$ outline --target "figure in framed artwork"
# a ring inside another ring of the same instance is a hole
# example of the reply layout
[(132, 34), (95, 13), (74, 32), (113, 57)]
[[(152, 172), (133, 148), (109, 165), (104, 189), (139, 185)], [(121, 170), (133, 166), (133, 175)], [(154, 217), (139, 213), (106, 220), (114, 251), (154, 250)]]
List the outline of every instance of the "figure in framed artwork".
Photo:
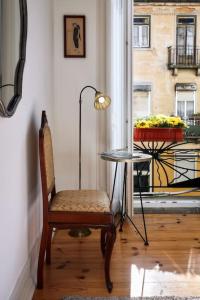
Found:
[(85, 38), (85, 16), (67, 15), (69, 16), (64, 16), (64, 57), (78, 58), (87, 56), (86, 55)]
[(76, 23), (73, 23), (74, 30), (73, 31), (73, 38), (74, 46), (75, 48), (79, 48), (79, 40), (81, 40), (80, 30), (80, 26)]

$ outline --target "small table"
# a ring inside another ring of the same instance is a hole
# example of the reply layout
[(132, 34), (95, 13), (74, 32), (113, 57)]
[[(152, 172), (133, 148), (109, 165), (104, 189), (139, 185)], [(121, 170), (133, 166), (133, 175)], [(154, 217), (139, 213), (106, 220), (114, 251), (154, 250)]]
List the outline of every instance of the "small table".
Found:
[[(148, 162), (150, 163), (152, 157), (151, 156), (140, 151), (135, 151), (131, 153), (125, 150), (112, 150), (114, 151), (100, 153), (100, 155), (103, 160), (114, 162), (116, 163), (115, 172), (112, 191), (111, 204), (113, 200), (117, 173), (118, 163), (124, 163), (123, 189), (122, 198), (122, 206), (120, 214), (120, 220), (117, 226), (120, 224), (120, 228), (119, 231), (123, 231), (123, 225), (126, 218), (129, 220), (144, 242), (145, 246), (146, 245), (150, 244), (148, 242), (146, 226), (144, 212), (142, 197), (141, 185), (140, 182), (141, 170), (139, 173), (138, 163), (144, 163)], [(127, 211), (127, 194), (126, 190), (127, 170), (127, 164), (129, 163), (135, 163), (138, 180), (139, 195), (141, 204), (141, 206), (145, 236), (143, 236), (128, 214)]]

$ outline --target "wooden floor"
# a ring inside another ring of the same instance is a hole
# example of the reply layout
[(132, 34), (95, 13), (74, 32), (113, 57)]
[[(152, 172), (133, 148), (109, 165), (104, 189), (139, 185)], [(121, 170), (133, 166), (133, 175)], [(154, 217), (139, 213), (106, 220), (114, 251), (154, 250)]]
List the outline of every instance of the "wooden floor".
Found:
[[(111, 267), (111, 274), (114, 285), (112, 296), (168, 296), (172, 295), (181, 296), (200, 296), (200, 215), (165, 215), (147, 215), (146, 218), (150, 245), (145, 247), (142, 241), (129, 224), (125, 224), (123, 233), (117, 233), (117, 239), (113, 253)], [(100, 233), (96, 229), (90, 237), (80, 238), (70, 238), (66, 230), (57, 232), (53, 240), (52, 255), (52, 262), (51, 266), (45, 266), (45, 272), (44, 289), (36, 291), (32, 300), (60, 300), (63, 296), (72, 295), (103, 296), (108, 296), (104, 281), (103, 260), (101, 254), (99, 241)], [(138, 214), (134, 219), (138, 225), (141, 224), (141, 218)]]

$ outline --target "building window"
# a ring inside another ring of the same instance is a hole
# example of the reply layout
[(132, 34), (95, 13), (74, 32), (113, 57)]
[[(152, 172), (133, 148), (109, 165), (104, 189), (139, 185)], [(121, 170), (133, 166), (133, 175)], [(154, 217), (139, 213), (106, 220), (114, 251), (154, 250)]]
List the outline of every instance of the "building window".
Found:
[(196, 17), (194, 16), (178, 16), (177, 19), (177, 32), (176, 37), (177, 57), (177, 63), (180, 64), (186, 64), (191, 63), (189, 64), (194, 64), (195, 56), (196, 36)]
[(151, 113), (150, 109), (151, 103), (151, 86), (150, 84), (136, 85), (138, 84), (134, 85), (133, 98), (133, 120), (134, 120), (140, 117), (147, 116)]
[(150, 46), (150, 16), (134, 16), (133, 23), (133, 47), (140, 48), (149, 48)]
[(187, 121), (195, 112), (195, 91), (177, 91), (176, 94), (176, 115), (180, 116), (183, 119)]

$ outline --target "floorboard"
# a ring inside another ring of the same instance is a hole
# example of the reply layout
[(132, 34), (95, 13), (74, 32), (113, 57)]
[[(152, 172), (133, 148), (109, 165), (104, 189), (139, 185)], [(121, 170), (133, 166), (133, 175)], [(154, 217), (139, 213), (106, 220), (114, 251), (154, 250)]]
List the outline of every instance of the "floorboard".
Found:
[[(119, 296), (200, 296), (200, 216), (195, 214), (187, 215), (163, 215), (154, 215), (146, 215), (146, 219), (150, 246), (144, 246), (143, 242), (130, 224), (126, 223), (122, 233), (117, 232), (117, 239), (113, 253), (111, 267), (111, 274), (114, 285), (112, 296)], [(101, 255), (99, 242), (100, 234), (99, 230), (94, 230), (89, 237), (81, 238), (74, 238), (69, 236), (67, 230), (57, 231), (53, 240), (52, 251), (52, 264), (44, 268), (44, 286), (43, 290), (36, 290), (32, 300), (60, 300), (63, 296), (68, 295), (103, 296), (109, 296), (105, 287), (103, 267), (103, 259)], [(140, 227), (141, 221), (141, 216), (135, 215), (135, 221)]]

